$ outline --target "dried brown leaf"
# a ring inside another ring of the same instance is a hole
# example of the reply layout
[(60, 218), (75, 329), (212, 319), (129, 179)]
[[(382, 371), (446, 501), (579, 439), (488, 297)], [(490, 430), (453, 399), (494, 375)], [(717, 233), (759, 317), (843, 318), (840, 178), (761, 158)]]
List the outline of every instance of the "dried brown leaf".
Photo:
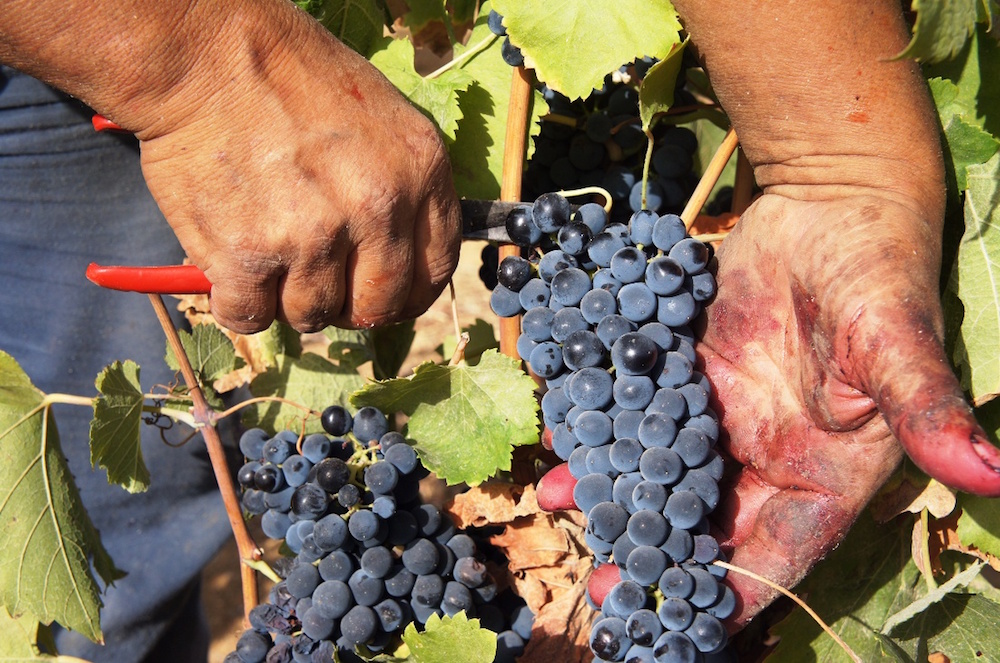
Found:
[(904, 472), (896, 476), (876, 497), (872, 502), (872, 513), (878, 523), (885, 523), (904, 512), (919, 513), (925, 508), (936, 518), (944, 518), (954, 511), (956, 504), (956, 497), (953, 491), (939, 482), (929, 477)]
[(533, 485), (522, 486), (500, 482), (482, 484), (456, 496), (446, 508), (455, 521), (456, 527), (461, 528), (508, 524), (520, 517), (541, 513), (538, 506)]
[(931, 567), (936, 574), (943, 573), (940, 558), (941, 553), (946, 550), (957, 551), (977, 558), (985, 562), (995, 570), (1000, 571), (1000, 558), (963, 543), (960, 539), (957, 532), (957, 523), (962, 511), (957, 511), (945, 518), (939, 519), (931, 519), (929, 523), (929, 547)]
[(536, 613), (532, 633), (524, 654), (518, 659), (519, 663), (587, 662), (594, 658), (589, 648), (590, 627), (595, 613), (586, 602), (586, 588), (590, 572), (594, 569), (591, 561), (585, 559), (578, 562), (574, 571), (577, 580), (558, 598), (543, 605)]

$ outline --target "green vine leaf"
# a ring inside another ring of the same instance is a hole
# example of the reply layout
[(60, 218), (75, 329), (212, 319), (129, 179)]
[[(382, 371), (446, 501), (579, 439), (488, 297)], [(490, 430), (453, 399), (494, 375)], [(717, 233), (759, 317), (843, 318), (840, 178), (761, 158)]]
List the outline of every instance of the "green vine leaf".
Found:
[(1000, 621), (1000, 604), (978, 594), (964, 594), (950, 593), (913, 619), (893, 631), (894, 638), (910, 643), (909, 649), (910, 653), (925, 652), (940, 652), (952, 663), (960, 663), (989, 660), (996, 652), (1000, 652), (1000, 631), (995, 627)]
[[(460, 197), (486, 199), (499, 198), (503, 158), (503, 148), (506, 137), (511, 85), (515, 70), (505, 63), (500, 54), (502, 40), (495, 37), (486, 24), (491, 4), (484, 2), (467, 46), (455, 45), (455, 58), (462, 57), (478, 45), (489, 43), (487, 47), (462, 62), (461, 69), (471, 75), (475, 82), (458, 96), (463, 116), (459, 122), (456, 140), (448, 145), (456, 189)], [(547, 109), (541, 93), (535, 90), (531, 98), (528, 122), (528, 158), (534, 149), (531, 138), (540, 132), (540, 117)]]
[(475, 485), (502, 471), (510, 470), (513, 447), (538, 442), (539, 434), (534, 381), (521, 371), (516, 361), (495, 351), (486, 351), (477, 366), (441, 366), (428, 362), (419, 366), (411, 377), (388, 380), (369, 385), (351, 397), (351, 403), (357, 407), (372, 405), (386, 412), (403, 412), (408, 415), (407, 433), (425, 466), (449, 484), (466, 483)]
[(433, 615), (427, 620), (423, 631), (418, 631), (412, 622), (407, 626), (402, 637), (404, 643), (409, 649), (410, 655), (407, 660), (413, 663), (453, 663), (458, 660), (467, 663), (489, 663), (493, 661), (496, 653), (496, 633), (480, 627), (478, 619), (468, 619), (463, 611), (452, 617)]
[(956, 340), (954, 361), (960, 368), (963, 385), (971, 394), (976, 405), (982, 405), (1000, 393), (1000, 263), (1000, 208), (995, 204), (1000, 192), (1000, 154), (996, 154), (988, 163), (968, 167), (968, 188), (965, 198), (965, 232), (959, 245), (956, 264), (947, 289), (963, 303), (964, 311), (959, 336)]
[(967, 167), (987, 162), (1000, 148), (1000, 141), (975, 123), (973, 110), (958, 102), (959, 94), (959, 87), (945, 78), (932, 78), (928, 83), (939, 114), (940, 120), (948, 146), (948, 154), (959, 192), (964, 191), (968, 185)]
[(651, 130), (655, 116), (667, 112), (673, 104), (676, 84), (687, 40), (675, 45), (668, 56), (650, 68), (639, 87), (639, 108), (643, 131)]
[(388, 379), (397, 376), (406, 357), (409, 353), (415, 336), (415, 321), (410, 320), (368, 330), (350, 330), (333, 327), (326, 328), (323, 333), (330, 341), (328, 348), (328, 356), (342, 365), (360, 366), (369, 361), (372, 361), (372, 371), (376, 380)]
[(460, 68), (451, 69), (433, 78), (424, 77), (417, 73), (414, 66), (414, 46), (409, 40), (385, 38), (376, 46), (370, 60), (411, 102), (434, 122), (447, 140), (453, 141), (462, 115), (458, 99), (458, 92), (468, 89), (474, 79)]
[(886, 620), (881, 629), (881, 633), (890, 634), (898, 627), (903, 625), (911, 619), (924, 612), (934, 603), (944, 600), (946, 596), (969, 585), (980, 573), (986, 562), (976, 561), (968, 568), (956, 574), (945, 583), (891, 616)]
[(106, 367), (96, 378), (95, 385), (101, 395), (94, 401), (94, 417), (91, 422), (90, 431), (91, 463), (107, 470), (108, 480), (119, 485), (131, 493), (143, 492), (149, 488), (150, 475), (143, 458), (141, 443), (141, 432), (144, 398), (139, 381), (139, 366), (130, 360), (125, 362), (116, 362)]
[(101, 641), (99, 610), (102, 604), (99, 589), (91, 568), (108, 584), (120, 576), (98, 535), (82, 503), (74, 480), (60, 447), (54, 419), (44, 401), (44, 397), (10, 355), (0, 352), (0, 530), (0, 602), (13, 614), (24, 615), (43, 623), (55, 621), (95, 641)]
[[(321, 412), (325, 407), (335, 404), (348, 405), (350, 395), (364, 386), (365, 380), (356, 371), (355, 366), (344, 364), (338, 365), (319, 355), (307, 352), (296, 358), (284, 355), (276, 355), (275, 364), (251, 381), (250, 390), (254, 397), (270, 396), (280, 397)], [(248, 406), (243, 417), (245, 424), (250, 427), (259, 427), (272, 431), (288, 429), (298, 430), (307, 414), (303, 409), (288, 404), (276, 402), (263, 402)], [(305, 433), (322, 432), (318, 417), (310, 417), (305, 425)]]
[(918, 14), (913, 29), (913, 38), (898, 58), (913, 58), (923, 62), (938, 62), (952, 58), (962, 49), (974, 29), (978, 16), (980, 0), (913, 0), (912, 9)]
[[(842, 544), (813, 570), (796, 589), (797, 593), (811, 598), (810, 605), (830, 626), (866, 663), (878, 661), (905, 661), (895, 645), (879, 633), (886, 619), (916, 601), (927, 592), (911, 556), (911, 519), (900, 518), (877, 526), (867, 510), (859, 518)], [(782, 638), (768, 659), (781, 663), (813, 661), (838, 661), (847, 659), (843, 651), (804, 611), (798, 609), (770, 630)]]
[(384, 12), (380, 3), (375, 0), (296, 0), (296, 4), (309, 13), (321, 23), (335, 36), (358, 53), (367, 56), (372, 50), (377, 41), (383, 36)]
[(511, 42), (522, 50), (527, 65), (535, 69), (538, 79), (572, 99), (587, 97), (594, 89), (602, 86), (605, 75), (641, 57), (665, 58), (679, 41), (680, 23), (672, 4), (666, 0), (620, 0), (611, 7), (600, 0), (553, 0), (543, 3), (531, 0), (495, 0), (493, 8), (503, 16)]
[(945, 79), (957, 88), (946, 106), (938, 105), (943, 118), (956, 114), (969, 123), (982, 128), (994, 136), (1000, 136), (1000, 76), (995, 75), (1000, 69), (1000, 41), (990, 34), (988, 26), (979, 23), (970, 41), (958, 56), (951, 60), (923, 67), (925, 76), (931, 80), (931, 87), (934, 92), (934, 79)]
[[(210, 385), (216, 380), (244, 366), (244, 361), (237, 356), (232, 342), (218, 326), (205, 324), (194, 325), (191, 332), (182, 329), (178, 332), (185, 352), (196, 374), (203, 384)], [(167, 343), (165, 361), (172, 370), (179, 371), (180, 365), (171, 346)]]
[[(469, 335), (469, 342), (464, 351), (465, 360), (471, 365), (478, 363), (480, 356), (486, 351), (492, 349), (499, 349), (499, 342), (496, 337), (494, 327), (488, 322), (478, 317), (471, 326), (463, 327), (461, 331)], [(436, 349), (437, 353), (441, 355), (443, 359), (448, 360), (454, 355), (458, 345), (457, 339), (452, 335), (447, 335)]]

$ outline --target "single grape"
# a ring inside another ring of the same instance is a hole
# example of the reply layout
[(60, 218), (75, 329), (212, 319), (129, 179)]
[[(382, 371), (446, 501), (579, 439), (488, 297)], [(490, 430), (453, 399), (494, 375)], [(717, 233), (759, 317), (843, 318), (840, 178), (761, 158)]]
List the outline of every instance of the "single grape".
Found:
[(321, 578), (325, 581), (340, 581), (345, 583), (350, 577), (355, 570), (354, 559), (350, 554), (343, 550), (337, 550), (333, 551), (321, 559), (318, 568)]
[(692, 623), (694, 618), (694, 610), (689, 602), (682, 598), (678, 597), (666, 597), (658, 610), (658, 619), (663, 627), (671, 631), (683, 631), (689, 627)]
[(333, 405), (326, 408), (321, 415), (321, 424), (324, 430), (329, 434), (336, 437), (342, 436), (351, 430), (353, 422), (353, 418), (346, 408), (338, 405)]
[(347, 583), (351, 591), (356, 604), (363, 606), (370, 606), (374, 605), (381, 600), (385, 592), (385, 584), (383, 580), (372, 576), (368, 574), (361, 569), (357, 569), (352, 574)]
[(574, 500), (578, 508), (586, 515), (595, 505), (612, 500), (613, 481), (605, 475), (595, 474), (588, 474), (577, 481), (573, 491)]
[(385, 495), (391, 493), (396, 486), (399, 480), (399, 472), (392, 463), (382, 460), (374, 463), (365, 468), (364, 473), (364, 481), (367, 487), (376, 495)]
[(586, 254), (590, 243), (593, 237), (593, 233), (587, 225), (579, 222), (571, 222), (559, 229), (557, 236), (557, 243), (560, 249), (569, 254), (577, 257)]
[(506, 36), (506, 28), (502, 25), (503, 17), (495, 11), (491, 9), (487, 18), (487, 24), (491, 32), (499, 36)]
[(243, 632), (240, 636), (237, 642), (235, 652), (238, 658), (241, 663), (262, 663), (264, 660), (273, 643), (269, 634), (259, 632), (251, 629)]
[(277, 465), (284, 461), (287, 457), (293, 453), (295, 449), (294, 444), (279, 436), (275, 436), (267, 441), (264, 445), (263, 452), (263, 459), (273, 464)]
[(357, 411), (354, 416), (353, 427), (353, 433), (358, 440), (364, 443), (374, 440), (379, 440), (388, 430), (388, 422), (385, 415), (378, 409), (370, 406), (366, 406)]
[(571, 370), (576, 371), (585, 368), (598, 366), (603, 362), (605, 355), (605, 347), (596, 333), (588, 330), (580, 330), (572, 333), (565, 339), (562, 348), (562, 363)]
[(613, 467), (620, 472), (633, 472), (639, 469), (639, 461), (644, 449), (636, 438), (617, 438), (610, 447), (609, 454), (609, 460)]
[(632, 541), (641, 546), (660, 546), (666, 539), (670, 528), (665, 517), (658, 511), (640, 510), (629, 517), (627, 528), (628, 535)]
[(577, 419), (572, 431), (575, 437), (584, 445), (590, 447), (599, 447), (610, 442), (613, 435), (613, 425), (612, 420), (605, 412), (598, 410), (584, 410)]
[(292, 495), (291, 504), (291, 512), (300, 518), (312, 520), (322, 517), (327, 511), (329, 500), (327, 492), (317, 484), (311, 483), (305, 483), (296, 488)]
[(697, 525), (706, 512), (705, 505), (695, 493), (688, 491), (673, 492), (669, 497), (663, 511), (673, 528), (690, 529)]
[[(679, 242), (687, 237), (687, 232), (684, 224), (681, 218), (675, 214), (667, 214), (658, 218), (654, 225), (652, 237), (652, 241), (656, 248), (663, 252), (668, 252)], [(680, 267), (679, 262), (676, 266)]]
[(519, 67), (524, 65), (524, 58), (523, 54), (519, 48), (513, 45), (510, 41), (509, 36), (505, 36), (501, 46), (501, 57), (507, 64), (513, 67)]
[(663, 631), (663, 627), (656, 612), (649, 609), (643, 608), (631, 614), (626, 621), (626, 633), (633, 643), (645, 646), (652, 646), (653, 644)]
[(584, 320), (590, 324), (595, 325), (599, 324), (601, 320), (610, 315), (617, 313), (617, 300), (614, 294), (607, 290), (601, 289), (593, 289), (584, 294), (580, 302), (579, 309)]
[[(554, 313), (551, 323), (550, 334), (550, 338), (558, 343), (562, 343), (566, 340), (568, 336), (574, 332), (589, 329), (589, 324), (578, 307), (564, 307)], [(583, 298), (585, 300), (590, 293)]]
[(541, 307), (548, 306), (551, 295), (549, 285), (540, 278), (535, 277), (529, 280), (517, 294), (521, 308), (526, 311), (536, 307)]
[[(682, 462), (677, 454), (668, 448), (664, 447), (652, 447), (645, 450), (640, 459), (640, 473), (645, 480), (664, 485), (671, 485), (677, 482), (684, 470)], [(670, 524), (674, 524), (672, 519)]]
[(269, 438), (267, 432), (259, 428), (251, 428), (242, 433), (239, 440), (239, 447), (241, 452), (247, 459), (256, 460), (263, 458), (264, 452), (264, 446)]
[(529, 360), (532, 370), (541, 377), (546, 378), (555, 376), (563, 370), (564, 366), (563, 351), (557, 343), (548, 341), (539, 343), (532, 351)]
[[(651, 210), (647, 209), (634, 212), (630, 218), (628, 227), (630, 238), (633, 244), (641, 246), (651, 245), (653, 228), (658, 217), (656, 213)], [(635, 182), (632, 188), (636, 186), (641, 186), (641, 182)]]
[(658, 663), (697, 663), (699, 655), (698, 650), (688, 636), (681, 632), (666, 630), (657, 640), (653, 647), (654, 651), (654, 660)]
[(537, 226), (544, 232), (549, 233), (555, 232), (569, 221), (571, 208), (566, 198), (556, 193), (547, 193), (538, 197), (534, 202), (532, 208), (532, 218)]
[(328, 456), (331, 449), (331, 445), (329, 440), (325, 435), (316, 433), (306, 436), (302, 443), (302, 454), (308, 461), (314, 465), (318, 463)]
[(626, 569), (633, 580), (643, 586), (648, 586), (656, 583), (667, 566), (668, 562), (667, 556), (660, 548), (646, 545), (638, 545), (629, 555), (626, 561)]
[(587, 249), (587, 254), (591, 261), (600, 267), (605, 268), (610, 267), (612, 257), (618, 251), (625, 248), (625, 242), (620, 238), (609, 232), (605, 231), (594, 235)]
[(352, 608), (341, 619), (340, 626), (343, 637), (349, 642), (355, 645), (365, 643), (375, 635), (379, 622), (375, 612), (369, 607), (358, 605)]
[(379, 532), (381, 521), (376, 514), (366, 509), (361, 509), (351, 514), (348, 521), (348, 527), (351, 535), (355, 540), (363, 542), (376, 538)]
[(578, 268), (567, 268), (556, 273), (553, 277), (550, 284), (552, 299), (565, 306), (578, 306), (585, 295), (591, 290), (591, 279), (586, 272)]
[(687, 274), (694, 274), (700, 272), (705, 269), (709, 258), (709, 251), (706, 245), (697, 239), (690, 238), (686, 238), (679, 241), (669, 249), (668, 256), (678, 262), (684, 269)]
[(567, 384), (567, 396), (575, 404), (586, 409), (600, 409), (611, 403), (613, 399), (613, 380), (611, 376), (606, 370), (595, 367), (587, 367), (579, 370)]
[(512, 291), (516, 292), (520, 290), (523, 286), (532, 276), (532, 267), (530, 262), (521, 256), (507, 256), (500, 263), (497, 270), (497, 282)]
[(688, 324), (695, 318), (700, 309), (697, 303), (689, 292), (682, 290), (673, 295), (659, 296), (656, 306), (656, 316), (658, 321), (672, 327), (676, 327)]
[[(660, 447), (670, 447), (674, 442), (677, 432), (677, 424), (671, 416), (656, 412), (652, 412), (644, 417), (639, 425), (637, 438), (646, 449), (652, 449)], [(677, 462), (680, 463), (680, 458), (676, 452), (672, 452), (672, 456), (678, 456)]]
[[(656, 296), (645, 283), (636, 283), (628, 283), (622, 286), (617, 295), (619, 312), (624, 317), (633, 322), (644, 322), (650, 319), (659, 310)], [(659, 322), (670, 323), (658, 317)]]
[(433, 572), (437, 566), (440, 560), (440, 554), (437, 548), (431, 540), (427, 539), (418, 539), (406, 547), (402, 554), (402, 561), (404, 566), (409, 570), (418, 576), (429, 574)]
[(647, 262), (646, 255), (638, 248), (634, 246), (625, 246), (614, 253), (610, 262), (610, 269), (613, 276), (624, 284), (636, 282), (642, 279), (646, 270)]
[(629, 472), (619, 475), (614, 481), (612, 495), (613, 501), (623, 507), (628, 513), (634, 513), (636, 508), (632, 500), (632, 494), (636, 485), (642, 481), (641, 473), (637, 472)]
[(591, 649), (596, 656), (605, 661), (621, 661), (624, 657), (626, 651), (631, 644), (626, 633), (626, 622), (618, 617), (607, 617), (595, 623), (591, 631), (590, 642)]
[(526, 311), (522, 318), (522, 334), (537, 342), (542, 342), (552, 339), (552, 327), (555, 313), (550, 307), (537, 307)]

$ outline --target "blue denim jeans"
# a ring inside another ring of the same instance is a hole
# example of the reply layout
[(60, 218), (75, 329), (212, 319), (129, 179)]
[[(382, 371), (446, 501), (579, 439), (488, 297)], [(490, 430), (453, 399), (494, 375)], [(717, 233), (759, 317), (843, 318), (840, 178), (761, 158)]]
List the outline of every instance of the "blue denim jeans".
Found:
[[(12, 355), (42, 391), (94, 396), (94, 378), (110, 361), (132, 359), (139, 363), (141, 385), (147, 391), (174, 378), (164, 362), (165, 339), (145, 295), (106, 291), (89, 283), (84, 275), (87, 264), (168, 264), (181, 262), (184, 254), (148, 192), (140, 171), (138, 143), (130, 136), (94, 133), (90, 123), (92, 111), (35, 80), (5, 67), (0, 72), (0, 348)], [(122, 663), (166, 660), (195, 663), (206, 660), (208, 637), (197, 594), (199, 573), (230, 533), (208, 459), (199, 436), (178, 449), (166, 446), (156, 428), (144, 427), (142, 452), (153, 476), (149, 492), (135, 496), (107, 483), (105, 472), (90, 467), (88, 440), (91, 408), (57, 405), (55, 412), (61, 443), (87, 509), (116, 565), (128, 574), (105, 591), (102, 621), (106, 646), (96, 646), (78, 634), (56, 629), (59, 652), (89, 660)]]

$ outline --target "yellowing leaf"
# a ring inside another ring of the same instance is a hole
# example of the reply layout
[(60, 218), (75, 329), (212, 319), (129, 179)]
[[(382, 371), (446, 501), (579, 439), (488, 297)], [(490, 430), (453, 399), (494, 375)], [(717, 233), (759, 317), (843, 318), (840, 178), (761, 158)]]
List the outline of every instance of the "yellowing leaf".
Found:
[(605, 75), (637, 59), (647, 56), (663, 59), (679, 41), (680, 24), (672, 4), (665, 0), (620, 0), (610, 4), (601, 0), (495, 0), (492, 7), (503, 16), (511, 42), (522, 50), (527, 65), (534, 68), (539, 80), (572, 99), (588, 97), (594, 89), (602, 86)]
[(453, 68), (433, 78), (422, 76), (416, 72), (414, 65), (414, 49), (412, 43), (405, 39), (386, 39), (382, 40), (369, 59), (418, 109), (433, 120), (447, 140), (454, 140), (459, 121), (462, 117), (457, 94), (468, 88), (473, 82), (472, 76), (460, 68)]

